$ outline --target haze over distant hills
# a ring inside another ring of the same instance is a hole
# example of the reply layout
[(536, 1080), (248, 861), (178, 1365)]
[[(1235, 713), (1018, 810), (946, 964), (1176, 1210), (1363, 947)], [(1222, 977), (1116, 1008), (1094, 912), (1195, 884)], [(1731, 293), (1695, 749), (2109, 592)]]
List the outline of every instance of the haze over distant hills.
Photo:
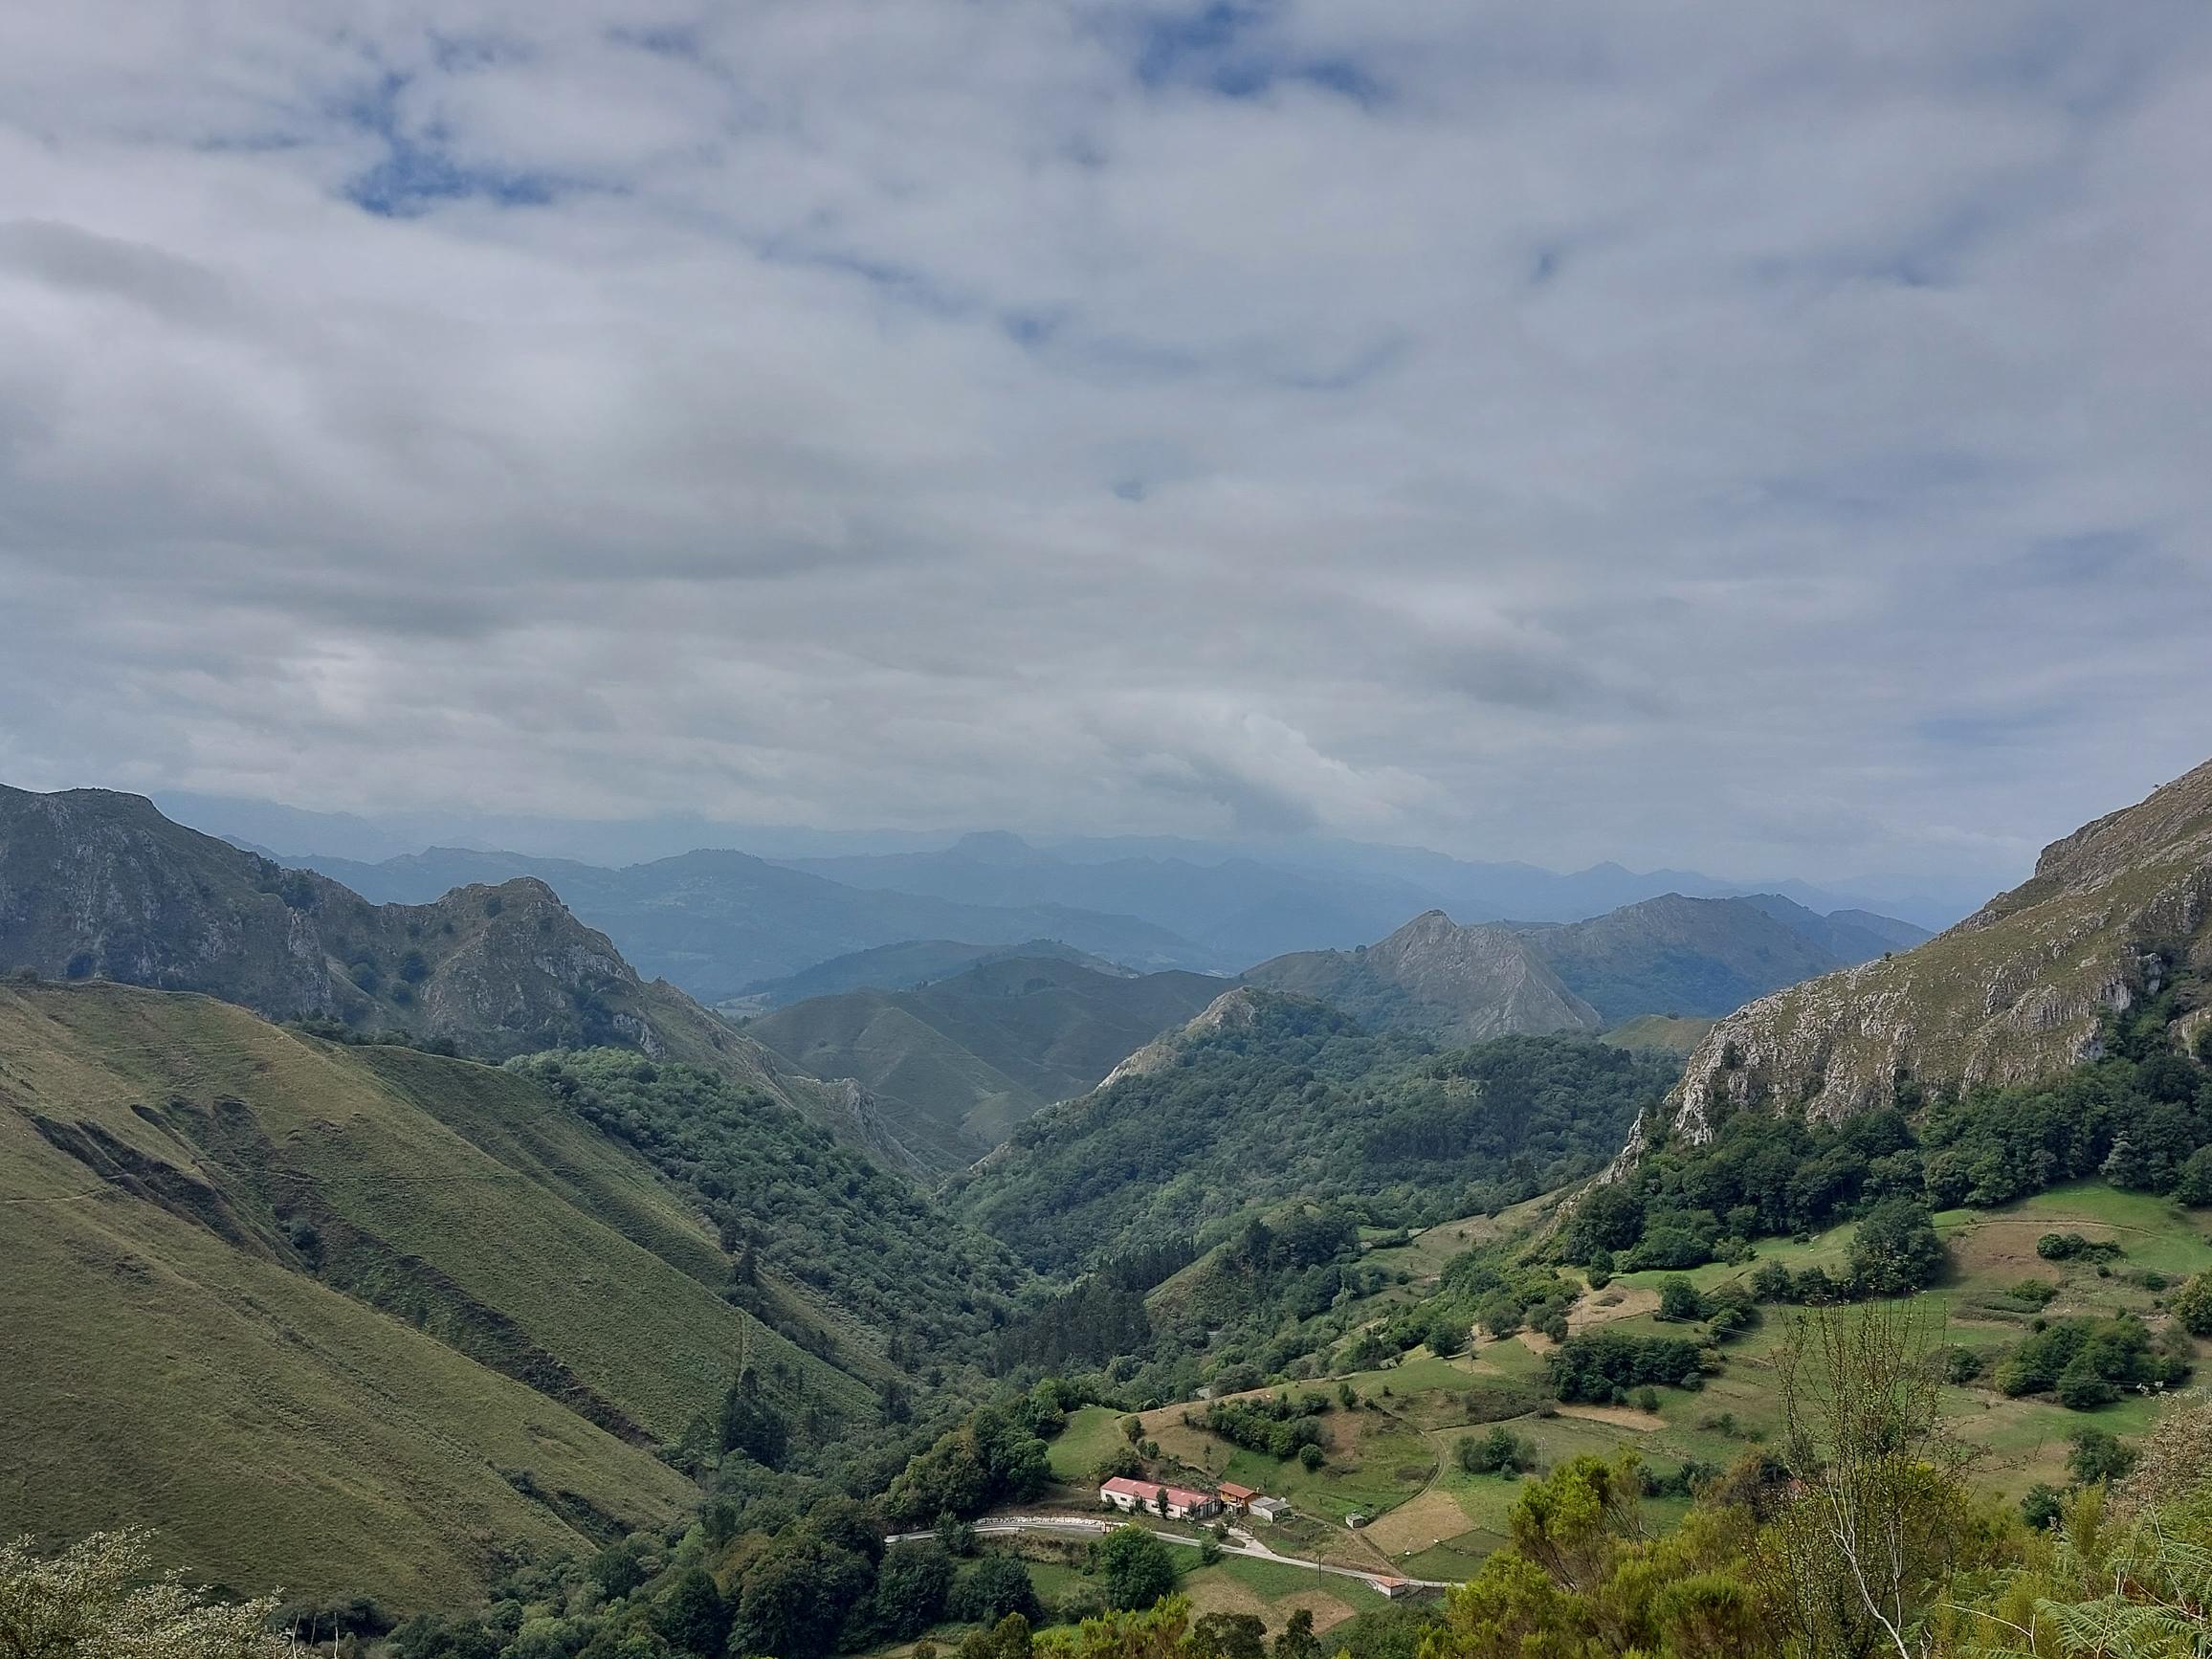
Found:
[(1106, 975), (1131, 977), (1136, 970), (1053, 940), (1036, 939), (1010, 945), (979, 945), (952, 940), (916, 940), (848, 953), (781, 979), (759, 982), (719, 1006), (724, 1013), (741, 1016), (759, 1014), (807, 1000), (863, 988), (900, 990), (956, 975), (990, 962), (1017, 958), (1043, 959), (1076, 963)]
[(733, 851), (699, 851), (617, 870), (513, 853), (438, 848), (372, 864), (317, 856), (302, 861), (375, 899), (422, 903), (458, 884), (533, 876), (552, 886), (582, 918), (608, 933), (643, 972), (669, 979), (704, 1002), (721, 1002), (765, 980), (781, 978), (856, 951), (919, 940), (955, 940), (991, 947), (1045, 938), (1136, 967), (1221, 967), (1213, 953), (1153, 922), (1048, 902), (1008, 906), (961, 902), (926, 895), (862, 890)]
[(1130, 977), (1054, 958), (1013, 957), (987, 962), (912, 990), (857, 989), (805, 1001), (750, 1022), (746, 1033), (818, 1078), (854, 1078), (869, 1092), (875, 1111), (902, 1143), (940, 1168), (954, 1168), (983, 1156), (1040, 1107), (1091, 1089), (1136, 1049), (1203, 1009), (1227, 987), (1219, 979), (1178, 970)]
[(1768, 991), (1897, 949), (1908, 949), (1930, 936), (1911, 923), (1847, 910), (1825, 917), (1776, 895), (1697, 898), (1667, 894), (1581, 922), (1516, 929), (1565, 983), (1611, 1024), (1649, 1013), (1717, 1017)]

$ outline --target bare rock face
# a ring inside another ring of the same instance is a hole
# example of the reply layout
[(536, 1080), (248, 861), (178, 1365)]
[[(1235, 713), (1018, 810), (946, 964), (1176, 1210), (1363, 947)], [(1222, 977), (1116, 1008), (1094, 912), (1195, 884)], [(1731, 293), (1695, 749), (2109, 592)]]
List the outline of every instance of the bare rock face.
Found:
[[(1913, 950), (1839, 971), (1758, 1000), (1718, 1023), (1696, 1050), (1669, 1103), (1674, 1133), (1694, 1142), (1709, 1138), (1708, 1106), (1714, 1099), (1832, 1119), (1890, 1101), (1900, 1075), (1933, 1087), (2032, 1081), (2096, 1055), (2101, 1014), (2157, 991), (2170, 963), (2212, 969), (2212, 763), (2206, 763), (2133, 807), (2096, 821), (2044, 850), (2032, 877), (1942, 935)], [(1633, 1138), (1625, 1159), (1641, 1149)]]
[(1526, 940), (1510, 928), (1493, 924), (1461, 927), (1440, 909), (1423, 914), (1376, 944), (1356, 952), (1326, 951), (1295, 953), (1262, 964), (1244, 976), (1250, 984), (1326, 1001), (1373, 1028), (1425, 1030), (1449, 1043), (1467, 1043), (1508, 1034), (1600, 1029), (1604, 1023), (1598, 1013), (1567, 988)]

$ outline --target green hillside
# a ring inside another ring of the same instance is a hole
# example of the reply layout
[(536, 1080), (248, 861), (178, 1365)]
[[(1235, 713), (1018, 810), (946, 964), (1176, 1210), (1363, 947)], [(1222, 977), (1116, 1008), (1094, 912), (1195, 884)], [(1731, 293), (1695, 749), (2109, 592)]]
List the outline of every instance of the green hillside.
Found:
[(1047, 959), (1076, 962), (1102, 973), (1127, 978), (1135, 972), (1102, 958), (1046, 938), (1008, 946), (993, 946), (941, 940), (912, 940), (841, 955), (788, 976), (754, 983), (738, 995), (716, 1006), (729, 1014), (756, 1014), (812, 999), (866, 988), (897, 990), (950, 977), (988, 962), (1017, 958)]
[(405, 1051), (326, 1045), (209, 1000), (115, 985), (0, 987), (0, 1239), (11, 1328), (37, 1334), (0, 1373), (0, 1415), (38, 1429), (0, 1441), (0, 1530), (68, 1535), (133, 1519), (156, 1526), (174, 1558), (240, 1583), (282, 1582), (297, 1592), (365, 1590), (414, 1604), (465, 1598), (512, 1541), (573, 1548), (677, 1513), (688, 1486), (651, 1453), (715, 1407), (742, 1364), (753, 1364), (798, 1421), (810, 1404), (821, 1431), (876, 1419), (872, 1391), (767, 1329), (717, 1294), (718, 1244), (641, 1162), (517, 1074)]
[(1039, 1107), (1089, 1090), (1134, 1050), (1202, 1010), (1223, 989), (1223, 981), (1185, 971), (1124, 977), (1055, 958), (1013, 958), (987, 962), (941, 981), (901, 991), (864, 989), (802, 1002), (751, 1022), (746, 1034), (820, 1078), (854, 1078), (867, 1090), (891, 1134), (942, 1169), (959, 1167), (984, 1154)]
[(1647, 1014), (1628, 1021), (1604, 1033), (1604, 1040), (1612, 1045), (1634, 1050), (1658, 1051), (1687, 1056), (1702, 1039), (1713, 1024), (1711, 1020), (1665, 1014)]
[(951, 1190), (949, 1197), (1039, 1268), (1088, 1267), (1139, 1248), (1189, 1237), (1287, 1199), (1349, 1200), (1375, 1221), (1419, 1225), (1525, 1198), (1588, 1173), (1602, 1163), (1638, 1112), (1657, 1100), (1673, 1074), (1671, 1065), (1572, 1036), (1513, 1037), (1440, 1054), (1413, 1036), (1375, 1034), (1320, 1003), (1243, 988), (1227, 994), (1188, 1028), (1135, 1055), (1100, 1090), (1040, 1114)]

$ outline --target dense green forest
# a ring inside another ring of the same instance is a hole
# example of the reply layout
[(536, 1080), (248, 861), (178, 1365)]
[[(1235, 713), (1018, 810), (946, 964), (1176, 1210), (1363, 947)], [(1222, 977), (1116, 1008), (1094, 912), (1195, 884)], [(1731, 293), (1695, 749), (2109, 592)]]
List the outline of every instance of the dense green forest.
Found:
[(1217, 1237), (1237, 1216), (1294, 1197), (1344, 1206), (1376, 1225), (1421, 1225), (1510, 1204), (1586, 1175), (1616, 1150), (1627, 1126), (1671, 1081), (1666, 1062), (1569, 1036), (1509, 1037), (1439, 1055), (1416, 1037), (1374, 1034), (1325, 1006), (1295, 997), (1251, 992), (1251, 1018), (1183, 1039), (1168, 1064), (1122, 1077), (1099, 1093), (1044, 1113), (1017, 1130), (1009, 1146), (954, 1190), (964, 1210), (1040, 1271), (1067, 1272), (1164, 1239)]
[[(652, 1062), (628, 1050), (603, 1049), (531, 1056), (510, 1062), (605, 1133), (634, 1147), (695, 1197), (717, 1227), (733, 1262), (728, 1296), (807, 1344), (818, 1344), (825, 1313), (896, 1365), (984, 1360), (1029, 1276), (1008, 1251), (789, 1109), (719, 1074), (697, 1067)], [(813, 1309), (780, 1306), (769, 1276), (796, 1289)]]

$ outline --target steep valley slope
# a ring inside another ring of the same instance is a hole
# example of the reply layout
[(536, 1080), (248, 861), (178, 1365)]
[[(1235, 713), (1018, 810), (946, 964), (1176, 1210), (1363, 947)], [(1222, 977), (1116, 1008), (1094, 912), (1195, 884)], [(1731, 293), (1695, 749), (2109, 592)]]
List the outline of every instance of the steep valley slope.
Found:
[(716, 1237), (647, 1164), (514, 1073), (402, 1049), (326, 1044), (208, 998), (108, 985), (0, 985), (0, 1247), (10, 1340), (0, 1387), (0, 1532), (66, 1537), (127, 1522), (154, 1526), (171, 1558), (238, 1584), (282, 1583), (295, 1593), (368, 1592), (401, 1605), (453, 1604), (475, 1595), (501, 1547), (590, 1550), (629, 1528), (675, 1519), (691, 1489), (653, 1450), (708, 1416), (741, 1367), (751, 1364), (795, 1413), (812, 1402), (824, 1431), (875, 1421), (880, 1360), (850, 1341), (840, 1369), (725, 1300), (729, 1263)]

